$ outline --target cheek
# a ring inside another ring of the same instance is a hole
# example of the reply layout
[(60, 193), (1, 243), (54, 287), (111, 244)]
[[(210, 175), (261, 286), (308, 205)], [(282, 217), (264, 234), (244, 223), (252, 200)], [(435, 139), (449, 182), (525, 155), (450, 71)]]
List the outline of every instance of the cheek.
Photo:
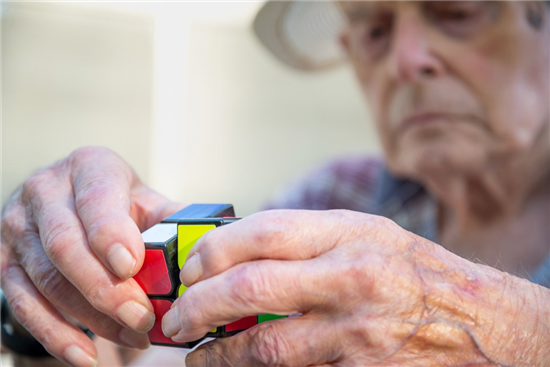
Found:
[(368, 106), (381, 143), (387, 154), (391, 143), (391, 130), (389, 124), (386, 123), (387, 119), (387, 114), (389, 102), (388, 89), (388, 83), (381, 77), (382, 71), (372, 70), (368, 74), (364, 71), (362, 75), (361, 72), (356, 70), (365, 101)]
[(505, 150), (510, 151), (523, 151), (531, 147), (538, 136), (542, 126), (548, 120), (547, 107), (547, 101), (543, 101), (541, 97), (541, 90), (534, 89), (532, 84), (518, 82), (512, 87), (498, 94), (498, 98), (494, 104), (501, 107), (495, 109), (490, 119), (494, 122), (494, 130), (497, 137), (504, 146)]
[(495, 121), (500, 121), (499, 131), (501, 135), (509, 140), (513, 149), (522, 150), (531, 146), (541, 130), (542, 125), (548, 123), (550, 95), (549, 90), (550, 82), (549, 78), (548, 49), (548, 40), (542, 44), (536, 44), (526, 49), (519, 50), (520, 55), (524, 55), (513, 72), (508, 73), (509, 86), (500, 90), (498, 103), (502, 108), (495, 113)]
[(479, 58), (471, 60), (465, 59), (463, 65), (477, 73), (471, 73), (471, 85), (478, 95), (486, 113), (487, 128), (499, 150), (513, 151), (522, 150), (531, 145), (540, 130), (541, 126), (548, 117), (548, 104), (549, 100), (548, 83), (541, 83), (542, 80), (548, 80), (542, 69), (533, 75), (527, 74), (521, 70), (534, 70), (528, 66), (514, 70), (505, 66), (491, 65), (491, 61)]
[(516, 28), (488, 38), (484, 42), (477, 44), (473, 52), (463, 52), (456, 70), (463, 78), (479, 98), (487, 115), (487, 127), (493, 141), (499, 152), (511, 152), (524, 151), (530, 147), (538, 136), (543, 124), (548, 121), (550, 96), (549, 89), (549, 51), (550, 41), (547, 34), (536, 34), (517, 25)]
[(394, 130), (388, 122), (388, 106), (388, 101), (383, 98), (384, 96), (381, 91), (377, 93), (376, 90), (369, 90), (369, 93), (365, 93), (368, 105), (371, 112), (378, 136), (380, 145), (384, 154), (384, 158), (388, 164), (393, 165), (394, 162), (398, 153), (399, 148), (396, 139)]

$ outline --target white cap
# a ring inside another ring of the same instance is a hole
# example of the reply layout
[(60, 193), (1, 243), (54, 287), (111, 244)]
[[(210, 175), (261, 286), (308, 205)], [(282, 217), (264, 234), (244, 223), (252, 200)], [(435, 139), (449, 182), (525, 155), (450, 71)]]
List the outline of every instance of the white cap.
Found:
[(256, 16), (253, 25), (254, 31), (262, 43), (280, 60), (290, 66), (303, 70), (319, 70), (341, 63), (346, 57), (344, 51), (338, 41), (338, 36), (346, 22), (343, 13), (338, 5), (332, 1), (267, 1)]

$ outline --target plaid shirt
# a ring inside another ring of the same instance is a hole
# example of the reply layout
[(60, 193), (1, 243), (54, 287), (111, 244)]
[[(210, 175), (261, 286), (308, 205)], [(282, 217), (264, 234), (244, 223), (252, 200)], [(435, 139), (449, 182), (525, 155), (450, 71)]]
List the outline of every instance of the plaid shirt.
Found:
[[(367, 157), (339, 159), (309, 174), (277, 193), (271, 202), (267, 205), (266, 209), (274, 209), (278, 208), (319, 210), (344, 209), (384, 216), (394, 221), (403, 228), (434, 242), (438, 241), (437, 224), (437, 201), (424, 190), (422, 186), (414, 182), (395, 178), (387, 171), (381, 160)], [(530, 281), (550, 288), (550, 255), (534, 273), (530, 274)]]

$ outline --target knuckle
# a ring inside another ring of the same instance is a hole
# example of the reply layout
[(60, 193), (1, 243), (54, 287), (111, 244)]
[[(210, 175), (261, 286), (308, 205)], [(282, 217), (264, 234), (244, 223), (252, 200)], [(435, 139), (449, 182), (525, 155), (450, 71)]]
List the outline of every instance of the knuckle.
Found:
[(53, 346), (56, 339), (57, 341), (58, 327), (49, 323), (45, 324), (40, 320), (36, 318), (38, 314), (32, 304), (26, 301), (23, 293), (14, 295), (9, 302), (11, 311), (19, 323), (29, 330), (36, 339), (47, 348)]
[(75, 202), (77, 207), (79, 211), (84, 210), (93, 209), (94, 205), (97, 205), (97, 199), (109, 193), (109, 191), (113, 189), (106, 185), (102, 177), (96, 177), (90, 179), (79, 187), (79, 189), (75, 196)]
[(69, 162), (72, 167), (78, 167), (83, 163), (88, 162), (93, 159), (99, 156), (104, 156), (117, 155), (113, 151), (105, 147), (91, 146), (84, 146), (86, 147), (81, 147), (74, 150), (69, 156)]
[(392, 220), (386, 217), (382, 216), (367, 214), (360, 214), (348, 212), (341, 220), (341, 228), (347, 228), (346, 233), (349, 237), (369, 239), (370, 241), (378, 243), (390, 243), (394, 244), (399, 241), (400, 238), (404, 238), (406, 232)]
[(36, 335), (32, 335), (38, 340), (47, 348), (51, 347), (55, 345), (59, 338), (59, 327), (51, 323), (47, 323), (35, 332)]
[(185, 329), (191, 331), (197, 331), (206, 327), (207, 328), (204, 324), (204, 316), (202, 311), (200, 307), (198, 307), (195, 298), (195, 293), (193, 288), (189, 288), (180, 298), (180, 302), (177, 306), (181, 311), (178, 313), (180, 325)]
[[(88, 146), (77, 149), (71, 153), (67, 160), (73, 179), (77, 178), (81, 173), (101, 164), (108, 172), (110, 176), (124, 176), (130, 179), (134, 179), (134, 172), (118, 154), (112, 150), (105, 147)], [(98, 177), (98, 179), (90, 181), (94, 184), (101, 183), (102, 179)], [(97, 185), (88, 185), (87, 186), (93, 187)], [(114, 164), (111, 166), (108, 164)]]
[(113, 310), (109, 308), (113, 303), (114, 298), (116, 298), (116, 292), (115, 294), (105, 287), (101, 285), (99, 281), (92, 281), (85, 287), (82, 290), (83, 295), (92, 306), (99, 311), (105, 313), (111, 314)]
[(204, 365), (208, 366), (231, 367), (235, 367), (240, 365), (231, 362), (228, 357), (233, 353), (227, 348), (226, 343), (222, 342), (221, 340), (217, 340), (209, 343), (207, 343), (197, 349), (204, 353)]
[(398, 229), (396, 228), (399, 228), (395, 222), (387, 217), (375, 215), (370, 215), (370, 220), (372, 224), (373, 225), (379, 228), (394, 231)]
[(258, 244), (281, 243), (285, 243), (288, 231), (288, 218), (277, 212), (273, 212), (271, 213), (263, 213), (254, 218), (253, 228), (255, 228), (253, 235), (252, 241)]
[(72, 189), (68, 181), (67, 177), (60, 172), (61, 168), (57, 166), (46, 168), (35, 173), (23, 183), (21, 191), (21, 201), (27, 210), (29, 215), (35, 217), (37, 213), (48, 211), (48, 206), (60, 197), (60, 193), (68, 194), (72, 194)]
[(15, 204), (7, 208), (3, 211), (1, 220), (0, 225), (0, 230), (2, 242), (12, 246), (15, 239), (15, 237), (24, 232), (24, 230), (27, 224), (26, 212), (23, 206), (19, 204)]
[(77, 242), (79, 233), (76, 233), (80, 230), (69, 224), (58, 220), (54, 222), (57, 219), (52, 218), (52, 220), (41, 228), (41, 239), (45, 252), (54, 264), (59, 264), (66, 255), (67, 247)]
[[(106, 214), (116, 214), (121, 210), (124, 212), (129, 212), (132, 200), (130, 195), (129, 188), (114, 187), (113, 182), (105, 180), (105, 177), (99, 175), (92, 178), (88, 178), (87, 181), (78, 186), (78, 190), (75, 194), (75, 203), (78, 213), (89, 218), (86, 224), (88, 231), (95, 232), (99, 231), (107, 225), (117, 225), (111, 215), (98, 215), (100, 212)], [(113, 195), (115, 190), (117, 195)], [(129, 177), (127, 182), (130, 182)]]
[[(0, 288), (5, 289), (7, 284), (18, 278), (20, 275), (18, 274), (21, 267), (18, 260), (5, 251), (6, 248), (0, 247)], [(1, 242), (0, 246), (2, 246)]]
[(408, 251), (410, 247), (412, 237), (412, 233), (407, 231), (402, 228), (391, 219), (380, 216), (373, 216), (372, 220), (375, 225), (370, 236), (379, 243), (384, 245), (386, 251)]
[[(106, 215), (97, 215), (95, 216), (89, 216), (86, 225), (86, 235), (90, 241), (90, 245), (93, 247), (101, 243), (101, 240), (96, 237), (100, 235), (108, 233), (110, 234), (120, 232), (122, 227), (122, 223), (118, 217), (113, 217)], [(93, 207), (90, 203), (86, 210), (98, 210), (97, 205)], [(106, 256), (106, 254), (101, 255), (100, 253), (96, 252), (97, 256)]]
[(40, 269), (34, 272), (33, 280), (36, 286), (45, 297), (46, 298), (51, 301), (65, 299), (72, 288), (65, 277), (53, 266), (48, 266), (50, 267)]
[(9, 298), (9, 305), (12, 313), (15, 317), (19, 323), (20, 323), (24, 326), (28, 326), (29, 318), (34, 314), (33, 310), (32, 305), (27, 302), (23, 293), (17, 293)]
[(234, 276), (234, 278), (231, 283), (235, 285), (232, 289), (232, 298), (237, 302), (244, 305), (261, 305), (270, 300), (269, 290), (273, 288), (270, 285), (269, 275), (260, 267), (254, 264), (247, 264), (240, 269)]
[(27, 199), (28, 202), (32, 202), (36, 197), (40, 197), (44, 192), (47, 187), (50, 187), (50, 184), (53, 178), (53, 172), (49, 169), (44, 169), (36, 172), (32, 175), (23, 183), (22, 190), (23, 197)]
[(276, 366), (285, 365), (291, 349), (290, 345), (278, 330), (276, 323), (267, 323), (258, 325), (252, 338), (252, 349), (253, 358), (260, 362), (261, 364), (269, 367), (272, 366)]

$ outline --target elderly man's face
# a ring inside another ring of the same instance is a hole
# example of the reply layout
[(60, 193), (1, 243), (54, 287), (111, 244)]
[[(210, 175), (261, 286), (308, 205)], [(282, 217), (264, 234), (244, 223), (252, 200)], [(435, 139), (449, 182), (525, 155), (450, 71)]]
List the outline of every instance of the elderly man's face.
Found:
[(550, 41), (545, 4), (540, 2), (427, 1), (423, 2), (351, 2), (342, 2), (342, 7), (349, 19), (349, 27), (342, 38), (375, 117), (390, 168), (397, 173), (413, 178), (448, 172), (458, 172), (475, 175), (498, 161), (528, 151), (540, 137), (549, 117), (549, 51)]

